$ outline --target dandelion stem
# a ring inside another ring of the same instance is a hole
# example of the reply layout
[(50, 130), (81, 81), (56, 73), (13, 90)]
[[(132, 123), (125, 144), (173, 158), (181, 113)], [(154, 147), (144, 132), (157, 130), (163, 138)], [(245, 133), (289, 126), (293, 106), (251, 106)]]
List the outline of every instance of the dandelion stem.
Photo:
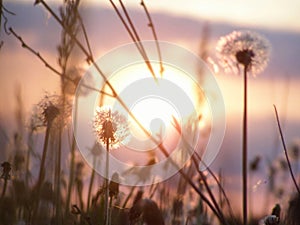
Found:
[(105, 216), (105, 225), (108, 225), (109, 223), (109, 141), (110, 141), (108, 137), (106, 140), (106, 168), (105, 185), (105, 207), (106, 211)]
[[(72, 190), (73, 185), (74, 181), (74, 176), (75, 158), (75, 154), (76, 142), (74, 134), (72, 136), (72, 144), (70, 153), (71, 153), (70, 169), (69, 182), (67, 194), (66, 205), (65, 213), (67, 213), (69, 210), (70, 203)], [(78, 121), (77, 120), (77, 108), (78, 104), (77, 102), (77, 98), (75, 98), (74, 108), (75, 106), (74, 113), (74, 121)], [(74, 124), (74, 131), (76, 128), (76, 122)]]
[(282, 131), (281, 127), (278, 113), (277, 109), (275, 105), (272, 106), (274, 106), (275, 114), (276, 118), (279, 131), (281, 139), (283, 145), (284, 151), (288, 166), (292, 179), (299, 194), (300, 194), (300, 189), (297, 183), (292, 170), (291, 165), (287, 151), (286, 145), (285, 142)]
[(247, 223), (247, 72), (248, 66), (244, 65), (244, 100), (243, 119), (243, 141), (242, 163), (242, 170), (243, 188), (242, 192), (243, 198), (243, 224), (246, 225)]
[[(95, 169), (92, 169), (92, 172), (89, 185), (88, 193), (87, 208), (87, 213), (89, 210), (91, 201), (91, 197), (92, 189), (94, 181), (95, 175)], [(94, 157), (93, 162), (93, 168), (97, 167), (96, 166), (96, 157)]]
[(40, 167), (37, 184), (36, 187), (37, 194), (33, 212), (33, 216), (32, 218), (34, 224), (36, 219), (36, 218), (38, 215), (38, 208), (39, 204), (41, 187), (45, 176), (45, 164), (47, 152), (49, 139), (50, 135), (51, 126), (51, 122), (49, 120), (46, 129), (45, 138), (44, 142), (43, 149), (42, 157)]
[(62, 221), (60, 220), (61, 218), (61, 206), (60, 202), (61, 202), (60, 194), (61, 194), (60, 190), (61, 190), (60, 186), (61, 178), (61, 163), (62, 145), (62, 127), (59, 128), (58, 139), (58, 144), (56, 160), (55, 177), (55, 183), (56, 187), (55, 194), (55, 200), (56, 208), (55, 206), (56, 212), (55, 211), (56, 219), (56, 224), (59, 225), (60, 225)]
[(45, 136), (44, 144), (43, 146), (43, 150), (41, 162), (39, 173), (37, 185), (38, 192), (40, 188), (44, 178), (45, 174), (45, 164), (47, 152), (49, 139), (50, 135), (51, 122), (47, 124), (47, 126)]

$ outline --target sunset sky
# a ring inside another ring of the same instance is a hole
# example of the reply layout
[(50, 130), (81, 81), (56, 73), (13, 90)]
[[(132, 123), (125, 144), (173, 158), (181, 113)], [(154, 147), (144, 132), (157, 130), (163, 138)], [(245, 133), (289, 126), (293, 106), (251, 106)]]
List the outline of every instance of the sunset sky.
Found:
[[(300, 2), (296, 0), (288, 0), (290, 1), (280, 0), (275, 1), (269, 0), (262, 1), (256, 0), (226, 0), (222, 1), (218, 0), (190, 0), (185, 3), (182, 0), (166, 1), (153, 0), (155, 1), (145, 1), (153, 11), (171, 13), (178, 15), (186, 16), (198, 19), (203, 18), (215, 21), (227, 22), (254, 27), (257, 26), (268, 27), (278, 29), (288, 29), (298, 31), (300, 31), (300, 25), (295, 21), (298, 21), (300, 16), (299, 14)], [(137, 0), (124, 1), (129, 5), (136, 6)]]
[[(147, 0), (146, 3), (155, 25), (159, 39), (182, 46), (197, 55), (204, 25), (208, 24), (210, 32), (208, 47), (210, 59), (218, 65), (215, 49), (218, 38), (238, 29), (254, 30), (269, 39), (272, 46), (272, 51), (269, 65), (265, 71), (255, 78), (249, 78), (249, 137), (250, 159), (259, 154), (272, 158), (276, 158), (272, 150), (278, 133), (274, 120), (273, 104), (277, 105), (283, 120), (287, 144), (300, 137), (300, 108), (299, 103), (300, 87), (300, 1), (296, 0), (245, 0), (174, 0), (170, 1), (154, 0)], [(59, 89), (59, 78), (50, 71), (33, 55), (21, 47), (20, 43), (11, 35), (6, 35), (2, 23), (0, 38), (4, 43), (0, 51), (0, 126), (11, 136), (16, 125), (14, 121), (15, 99), (15, 88), (18, 83), (22, 90), (25, 111), (29, 115), (34, 104), (38, 102), (46, 91), (51, 93)], [(53, 65), (57, 66), (57, 46), (60, 41), (60, 28), (47, 11), (40, 5), (33, 7), (33, 1), (3, 0), (4, 5), (17, 16), (8, 15), (8, 24), (31, 46), (49, 60)], [(82, 7), (83, 17), (96, 57), (101, 57), (116, 47), (131, 42), (130, 38), (110, 5), (109, 1), (99, 0), (82, 0)], [(222, 92), (226, 109), (227, 123), (227, 128), (223, 146), (220, 155), (216, 160), (215, 167), (225, 166), (225, 173), (239, 174), (240, 167), (239, 163), (226, 167), (229, 160), (236, 156), (236, 151), (231, 149), (240, 149), (241, 142), (242, 82), (241, 76), (230, 74), (225, 74), (221, 69), (215, 76)], [(139, 0), (128, 0), (124, 2), (128, 8), (141, 35), (144, 40), (151, 39), (152, 35), (147, 26), (147, 21)], [(48, 2), (55, 10), (61, 1), (53, 0)], [(255, 180), (266, 179), (266, 171), (262, 171), (262, 175)], [(275, 146), (277, 152), (281, 152), (281, 146)], [(238, 178), (232, 176), (233, 181)]]
[[(158, 12), (169, 13), (180, 16), (189, 17), (197, 19), (206, 19), (216, 21), (227, 22), (242, 25), (246, 25), (250, 27), (255, 27), (259, 26), (268, 28), (288, 30), (300, 31), (300, 24), (296, 22), (300, 19), (299, 7), (300, 9), (300, 2), (296, 0), (278, 0), (274, 1), (270, 0), (266, 0), (262, 1), (258, 0), (199, 0), (190, 0), (186, 2), (182, 0), (162, 1), (156, 0), (148, 1), (144, 1), (152, 12)], [(101, 5), (110, 8), (111, 6), (108, 0), (84, 0), (80, 2), (84, 5), (89, 4)], [(137, 9), (139, 6), (139, 0), (127, 0), (123, 2), (130, 7)], [(50, 0), (49, 3), (55, 2), (56, 3), (62, 2), (58, 0)], [(34, 1), (28, 0), (22, 0), (25, 2), (31, 3)], [(13, 0), (10, 2), (21, 2), (18, 0)], [(113, 1), (117, 3), (119, 1)]]

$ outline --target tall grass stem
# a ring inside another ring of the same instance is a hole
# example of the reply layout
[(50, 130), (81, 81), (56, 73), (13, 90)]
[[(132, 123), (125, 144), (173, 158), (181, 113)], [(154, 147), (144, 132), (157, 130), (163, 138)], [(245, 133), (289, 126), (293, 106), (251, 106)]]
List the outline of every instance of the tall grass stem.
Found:
[(287, 150), (283, 134), (281, 127), (281, 126), (278, 113), (276, 106), (274, 105), (275, 114), (276, 118), (279, 131), (281, 139), (283, 145), (284, 151), (288, 166), (291, 176), (298, 193), (300, 194), (300, 189), (298, 185), (292, 170), (291, 164), (289, 158), (287, 151)]

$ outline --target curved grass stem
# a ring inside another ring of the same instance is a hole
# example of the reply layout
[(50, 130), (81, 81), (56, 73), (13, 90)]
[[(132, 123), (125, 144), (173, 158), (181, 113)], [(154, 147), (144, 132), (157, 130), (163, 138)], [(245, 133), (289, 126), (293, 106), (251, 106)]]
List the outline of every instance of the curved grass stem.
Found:
[(298, 185), (292, 170), (291, 165), (287, 151), (287, 150), (281, 126), (278, 113), (277, 109), (275, 105), (273, 105), (274, 107), (275, 114), (278, 127), (281, 139), (283, 145), (284, 151), (288, 166), (291, 176), (295, 186), (298, 193), (300, 194), (300, 189)]

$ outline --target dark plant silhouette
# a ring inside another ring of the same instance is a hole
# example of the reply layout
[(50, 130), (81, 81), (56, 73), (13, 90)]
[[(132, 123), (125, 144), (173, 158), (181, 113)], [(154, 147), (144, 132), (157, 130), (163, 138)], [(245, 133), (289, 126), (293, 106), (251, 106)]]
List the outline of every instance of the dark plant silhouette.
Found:
[(242, 151), (243, 195), (243, 221), (244, 225), (248, 224), (247, 223), (247, 215), (248, 211), (247, 202), (247, 78), (247, 74), (250, 73), (254, 75), (261, 72), (265, 68), (267, 64), (269, 59), (270, 49), (270, 45), (268, 41), (258, 34), (248, 31), (235, 31), (230, 34), (226, 36), (220, 38), (217, 47), (218, 55), (220, 59), (220, 63), (224, 66), (225, 70), (231, 69), (232, 70), (239, 69), (240, 64), (243, 68), (244, 84), (244, 96), (243, 101), (244, 105), (243, 110), (243, 126)]
[(5, 195), (7, 187), (7, 183), (11, 178), (10, 171), (11, 173), (11, 164), (8, 162), (3, 162), (1, 165), (2, 169), (2, 173), (0, 178), (4, 180), (4, 184), (1, 196), (2, 199)]

